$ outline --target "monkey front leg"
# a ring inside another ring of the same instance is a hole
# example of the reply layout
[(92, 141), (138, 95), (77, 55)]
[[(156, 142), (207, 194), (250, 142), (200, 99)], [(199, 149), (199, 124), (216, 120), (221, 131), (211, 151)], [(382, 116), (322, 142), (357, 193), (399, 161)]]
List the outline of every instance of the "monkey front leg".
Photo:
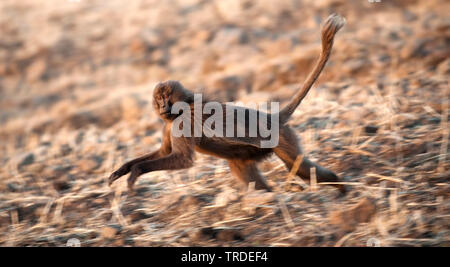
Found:
[(187, 155), (180, 154), (176, 153), (173, 153), (169, 155), (158, 159), (145, 161), (135, 164), (131, 167), (131, 171), (130, 175), (128, 179), (128, 187), (131, 192), (135, 183), (138, 177), (143, 174), (154, 171), (163, 170), (171, 170), (188, 168), (193, 166), (193, 159), (191, 154)]
[(109, 185), (111, 185), (114, 181), (118, 179), (122, 176), (130, 172), (132, 166), (140, 162), (149, 160), (154, 159), (156, 159), (159, 155), (160, 157), (160, 150), (158, 150), (153, 152), (132, 160), (122, 165), (120, 168), (113, 172), (109, 178)]
[(137, 164), (144, 161), (153, 160), (165, 156), (169, 155), (172, 151), (172, 147), (170, 133), (170, 125), (166, 124), (164, 127), (161, 148), (156, 151), (130, 161), (122, 165), (120, 168), (113, 172), (109, 178), (109, 186), (116, 180), (130, 172), (133, 165)]

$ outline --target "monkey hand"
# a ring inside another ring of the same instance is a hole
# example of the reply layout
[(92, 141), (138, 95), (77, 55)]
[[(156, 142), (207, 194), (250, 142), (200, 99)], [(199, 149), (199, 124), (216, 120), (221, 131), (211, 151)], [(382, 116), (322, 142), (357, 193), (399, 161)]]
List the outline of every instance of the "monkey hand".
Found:
[(131, 168), (131, 171), (127, 181), (128, 183), (128, 189), (130, 193), (134, 193), (134, 185), (137, 179), (142, 173), (140, 170), (139, 165), (138, 163)]
[(122, 176), (130, 172), (130, 167), (126, 164), (125, 164), (111, 174), (109, 178), (109, 186), (116, 180), (120, 178)]

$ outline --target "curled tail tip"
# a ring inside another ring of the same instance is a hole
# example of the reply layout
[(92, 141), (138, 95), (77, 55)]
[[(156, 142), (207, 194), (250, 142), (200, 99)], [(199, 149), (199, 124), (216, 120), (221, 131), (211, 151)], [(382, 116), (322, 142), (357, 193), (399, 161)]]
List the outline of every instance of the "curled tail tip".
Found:
[(339, 29), (343, 27), (346, 23), (346, 19), (340, 15), (335, 13), (333, 13), (327, 18), (327, 22), (325, 23), (329, 23), (339, 28)]
[(300, 90), (298, 90), (294, 97), (289, 103), (289, 104), (280, 111), (280, 123), (286, 123), (295, 110), (304, 98), (316, 80), (319, 76), (327, 61), (330, 55), (333, 44), (333, 41), (336, 33), (344, 26), (346, 22), (345, 18), (337, 14), (331, 14), (326, 20), (322, 28), (322, 51), (320, 57), (313, 70), (308, 76), (304, 84)]
[(346, 23), (346, 19), (340, 15), (338, 14), (332, 13), (326, 20), (323, 29), (323, 31), (326, 31), (333, 30), (333, 33), (335, 33), (341, 29)]

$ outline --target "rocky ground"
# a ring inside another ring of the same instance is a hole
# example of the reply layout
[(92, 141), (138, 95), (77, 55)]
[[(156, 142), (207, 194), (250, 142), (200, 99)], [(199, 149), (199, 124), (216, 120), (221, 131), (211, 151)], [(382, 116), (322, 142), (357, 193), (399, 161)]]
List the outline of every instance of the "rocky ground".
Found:
[[(411, 0), (374, 3), (368, 1), (320, 0), (228, 1), (184, 0), (156, 1), (88, 0), (1, 0), (0, 5), (0, 196), (0, 246), (65, 246), (69, 238), (77, 238), (83, 246), (368, 246), (450, 246), (450, 160), (448, 154), (449, 129), (450, 3), (444, 0), (420, 1)], [(290, 122), (300, 137), (306, 154), (343, 177), (350, 188), (347, 196), (339, 199), (335, 188), (319, 185), (305, 186), (299, 178), (291, 176), (279, 159), (272, 157), (259, 166), (274, 190), (273, 194), (252, 190), (242, 193), (224, 161), (198, 154), (195, 167), (189, 170), (156, 172), (143, 175), (137, 182), (135, 195), (127, 194), (125, 177), (109, 188), (106, 177), (124, 162), (158, 147), (162, 122), (152, 113), (151, 92), (156, 82), (168, 79), (180, 80), (186, 87), (224, 101), (245, 101), (288, 100), (311, 68), (320, 50), (320, 24), (332, 11), (346, 16), (347, 24), (337, 36), (331, 58), (320, 78)]]

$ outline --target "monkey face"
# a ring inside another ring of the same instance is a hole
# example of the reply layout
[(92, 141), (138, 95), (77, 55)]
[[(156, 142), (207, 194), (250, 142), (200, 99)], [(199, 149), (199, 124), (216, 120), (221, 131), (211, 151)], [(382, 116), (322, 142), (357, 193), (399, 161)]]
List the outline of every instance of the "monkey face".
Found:
[(175, 81), (168, 81), (157, 84), (154, 90), (153, 97), (153, 104), (156, 112), (162, 119), (167, 120), (172, 120), (176, 118), (179, 114), (171, 114), (171, 110), (174, 103), (179, 102), (185, 102), (189, 103), (192, 102), (192, 97), (190, 92), (185, 89), (179, 82)]
[(171, 114), (171, 110), (173, 103), (171, 99), (172, 93), (172, 88), (164, 83), (159, 83), (156, 87), (154, 91), (153, 99), (153, 103), (156, 111), (159, 116), (164, 119), (169, 119)]

